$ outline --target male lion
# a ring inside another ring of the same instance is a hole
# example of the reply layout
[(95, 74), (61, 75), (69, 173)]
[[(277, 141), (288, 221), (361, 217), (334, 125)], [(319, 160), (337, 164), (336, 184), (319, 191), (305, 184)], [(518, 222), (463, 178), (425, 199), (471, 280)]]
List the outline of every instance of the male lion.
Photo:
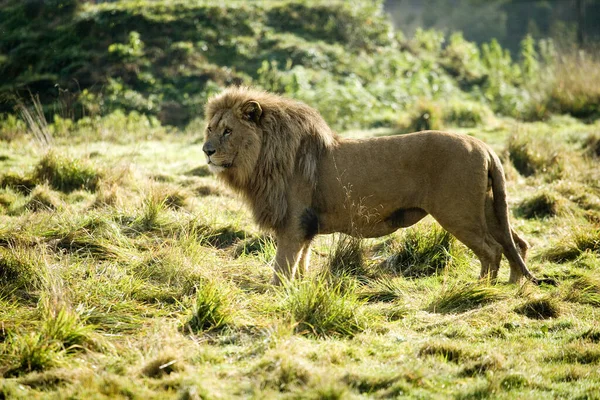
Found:
[(511, 268), (510, 282), (517, 282), (524, 276), (537, 283), (523, 261), (528, 245), (511, 227), (509, 222), (503, 170), (497, 155), (480, 140), (464, 135), (430, 131), (394, 136), (357, 140), (338, 137), (328, 126), (317, 111), (300, 102), (262, 91), (241, 87), (233, 87), (210, 99), (206, 107), (207, 124), (203, 149), (210, 169), (243, 197), (250, 206), (257, 224), (275, 233), (277, 241), (273, 283), (280, 284), (282, 279), (292, 279), (297, 272), (301, 276), (308, 267), (311, 241), (315, 235), (339, 232), (361, 237), (376, 237), (390, 234), (399, 228), (411, 226), (430, 213), (449, 232), (471, 249), (481, 261), (481, 278), (496, 279), (502, 254), (508, 259)]

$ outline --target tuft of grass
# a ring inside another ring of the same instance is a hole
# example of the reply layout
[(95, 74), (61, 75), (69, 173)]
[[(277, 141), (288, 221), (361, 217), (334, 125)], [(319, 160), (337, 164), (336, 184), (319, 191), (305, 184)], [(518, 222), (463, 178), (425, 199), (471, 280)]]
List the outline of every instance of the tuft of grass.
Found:
[(461, 375), (466, 376), (471, 376), (484, 375), (490, 371), (497, 371), (502, 369), (505, 363), (505, 359), (502, 355), (494, 353), (484, 355), (474, 360), (467, 362), (465, 366), (461, 372)]
[(433, 312), (444, 313), (461, 312), (482, 306), (506, 297), (505, 293), (495, 287), (487, 286), (477, 283), (469, 283), (467, 284), (459, 284), (445, 288), (439, 296), (429, 305), (428, 309)]
[(560, 349), (556, 354), (546, 358), (546, 361), (551, 362), (575, 364), (595, 364), (600, 362), (600, 350), (596, 344), (584, 343), (574, 343)]
[(596, 227), (584, 228), (575, 226), (568, 237), (562, 240), (554, 247), (547, 250), (541, 255), (542, 258), (549, 261), (560, 263), (575, 260), (584, 253), (588, 252), (598, 254), (600, 254), (600, 228)]
[(42, 182), (47, 181), (50, 186), (57, 190), (68, 193), (76, 190), (83, 189), (93, 192), (97, 190), (101, 178), (104, 175), (87, 161), (60, 155), (53, 151), (49, 151), (39, 162), (35, 167), (33, 175), (38, 182)]
[(37, 183), (36, 179), (30, 175), (26, 174), (11, 172), (7, 172), (0, 176), (0, 188), (10, 188), (20, 193), (24, 194), (28, 194), (36, 187)]
[(425, 356), (435, 356), (443, 358), (447, 362), (452, 362), (457, 363), (461, 362), (470, 357), (463, 349), (459, 347), (454, 344), (447, 342), (436, 341), (423, 345), (420, 349), (418, 355), (422, 357)]
[(590, 342), (595, 343), (600, 343), (600, 329), (596, 328), (589, 328), (589, 329), (585, 331), (575, 338)]
[(358, 374), (354, 374), (350, 373), (345, 375), (342, 379), (346, 384), (362, 394), (375, 394), (391, 387), (399, 381), (404, 381), (403, 376), (396, 374), (378, 374), (374, 375)]
[(522, 305), (515, 309), (516, 312), (532, 319), (546, 319), (555, 318), (560, 315), (560, 307), (558, 302), (556, 299), (549, 297), (545, 297), (541, 298), (533, 299), (527, 301)]
[(553, 217), (563, 215), (567, 209), (567, 205), (565, 200), (557, 194), (551, 191), (543, 190), (543, 191), (535, 195), (524, 200), (520, 203), (517, 206), (515, 214), (520, 217), (528, 219)]
[(596, 131), (591, 133), (586, 137), (584, 141), (584, 145), (585, 153), (590, 156), (596, 159), (600, 159), (600, 132)]
[(404, 231), (401, 241), (391, 245), (391, 252), (396, 253), (385, 261), (385, 265), (394, 272), (410, 278), (416, 278), (434, 275), (448, 266), (451, 262), (453, 258), (450, 251), (454, 238), (437, 224), (432, 224), (425, 229), (419, 228), (411, 228)]
[(589, 304), (596, 307), (600, 307), (600, 278), (589, 275), (582, 275), (573, 282), (567, 292), (565, 298), (566, 301), (575, 302), (583, 304)]
[(256, 256), (259, 255), (269, 255), (273, 256), (275, 254), (276, 246), (274, 241), (272, 237), (268, 236), (261, 236), (259, 237), (251, 237), (247, 239), (242, 241), (235, 247), (234, 252), (234, 257), (239, 258), (237, 257), (252, 255)]
[(39, 211), (52, 211), (61, 209), (64, 204), (59, 195), (46, 185), (39, 185), (31, 193), (24, 206), (26, 209), (34, 212)]
[(40, 289), (44, 282), (46, 269), (40, 266), (45, 265), (44, 253), (38, 249), (33, 249), (17, 245), (17, 246), (0, 247), (0, 292), (7, 293), (18, 291), (26, 294), (34, 292)]
[(579, 118), (591, 119), (596, 118), (600, 115), (600, 63), (598, 59), (582, 52), (574, 52), (571, 54), (563, 55), (555, 67), (554, 75), (555, 80), (550, 97), (550, 103), (553, 111), (560, 113), (568, 113)]
[(208, 245), (220, 249), (226, 248), (251, 236), (249, 233), (244, 230), (240, 229), (233, 225), (228, 225), (217, 227), (203, 224), (193, 221), (188, 229), (190, 233), (198, 238), (199, 242), (203, 245)]
[(489, 119), (492, 114), (490, 109), (480, 103), (468, 101), (452, 101), (444, 110), (444, 120), (446, 124), (462, 127), (475, 127), (482, 124), (485, 120)]
[(233, 313), (230, 307), (228, 299), (228, 295), (220, 286), (213, 282), (205, 280), (197, 287), (196, 299), (192, 314), (192, 318), (186, 323), (186, 328), (194, 332), (200, 332), (220, 329), (233, 323)]
[(68, 353), (73, 352), (87, 348), (95, 344), (93, 337), (94, 327), (90, 325), (84, 325), (77, 314), (67, 308), (63, 307), (57, 311), (52, 313), (48, 313), (45, 317), (42, 332), (50, 339), (59, 343), (62, 348)]
[(163, 184), (154, 186), (152, 196), (156, 202), (163, 204), (167, 208), (176, 210), (187, 207), (192, 195), (188, 190), (173, 184)]
[(142, 375), (152, 378), (160, 378), (166, 375), (170, 375), (171, 373), (181, 371), (182, 368), (180, 360), (176, 357), (169, 355), (164, 354), (155, 358), (149, 362), (143, 367), (141, 371)]
[(354, 277), (364, 281), (370, 275), (364, 260), (364, 250), (361, 238), (340, 234), (334, 236), (334, 242), (333, 249), (329, 254), (326, 268), (332, 275), (338, 277), (345, 276)]
[(26, 335), (12, 337), (9, 345), (12, 351), (15, 362), (13, 366), (6, 372), (7, 376), (15, 376), (36, 371), (42, 371), (58, 364), (60, 357), (59, 351), (60, 349), (57, 342), (50, 340), (42, 333), (36, 332), (30, 332)]
[(526, 177), (542, 173), (547, 173), (554, 177), (560, 177), (564, 169), (564, 162), (558, 151), (553, 150), (554, 148), (550, 139), (544, 139), (529, 137), (522, 135), (513, 135), (509, 137), (507, 149), (509, 158), (517, 171), (522, 175)]
[(379, 278), (374, 282), (362, 288), (359, 293), (360, 297), (365, 299), (369, 302), (394, 302), (404, 298), (405, 294), (401, 282), (397, 279)]
[(366, 317), (360, 309), (363, 303), (359, 300), (354, 292), (346, 288), (346, 281), (338, 280), (329, 283), (324, 277), (317, 277), (302, 281), (294, 281), (285, 286), (283, 292), (282, 310), (288, 312), (291, 318), (296, 325), (295, 332), (302, 334), (307, 334), (319, 337), (344, 336), (351, 337), (365, 329), (366, 325)]
[(304, 387), (311, 381), (311, 374), (308, 368), (302, 365), (302, 363), (295, 359), (283, 354), (276, 354), (274, 357), (268, 356), (261, 360), (254, 370), (255, 374), (263, 377), (262, 387), (271, 387), (280, 392), (292, 391), (295, 388)]

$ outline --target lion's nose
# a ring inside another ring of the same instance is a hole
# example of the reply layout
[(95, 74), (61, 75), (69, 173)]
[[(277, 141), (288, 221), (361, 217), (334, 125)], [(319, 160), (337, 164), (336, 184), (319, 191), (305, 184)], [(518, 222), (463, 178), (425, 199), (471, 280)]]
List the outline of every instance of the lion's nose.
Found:
[(216, 152), (213, 145), (209, 142), (206, 142), (203, 146), (203, 150), (206, 155), (210, 157), (212, 155)]

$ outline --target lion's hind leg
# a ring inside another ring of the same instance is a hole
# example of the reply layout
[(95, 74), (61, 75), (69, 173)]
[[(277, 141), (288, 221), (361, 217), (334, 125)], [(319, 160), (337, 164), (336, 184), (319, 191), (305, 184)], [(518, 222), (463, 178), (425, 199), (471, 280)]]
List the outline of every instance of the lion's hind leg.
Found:
[(458, 213), (432, 213), (432, 215), (440, 224), (445, 229), (474, 252), (481, 264), (480, 278), (484, 280), (496, 281), (503, 250), (502, 246), (495, 239), (488, 230), (488, 228), (483, 210), (483, 202), (481, 203), (481, 213), (470, 213), (466, 212), (461, 215)]

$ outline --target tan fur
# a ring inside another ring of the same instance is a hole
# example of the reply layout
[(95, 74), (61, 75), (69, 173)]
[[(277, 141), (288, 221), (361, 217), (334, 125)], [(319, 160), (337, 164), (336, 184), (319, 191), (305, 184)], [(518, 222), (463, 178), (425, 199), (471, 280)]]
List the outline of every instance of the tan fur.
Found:
[(512, 230), (508, 218), (504, 176), (499, 159), (484, 142), (468, 136), (433, 131), (361, 140), (344, 139), (332, 132), (318, 112), (302, 103), (261, 91), (238, 87), (228, 89), (208, 102), (206, 109), (207, 123), (204, 148), (210, 166), (217, 175), (242, 195), (251, 207), (255, 219), (261, 228), (273, 231), (277, 238), (274, 284), (301, 274), (308, 268), (311, 241), (314, 234), (341, 232), (361, 237), (374, 237), (389, 234), (401, 227), (411, 226), (430, 213), (447, 230), (474, 251), (482, 263), (481, 277), (496, 279), (502, 253), (506, 256), (511, 266), (510, 282), (517, 282), (523, 275), (535, 281), (524, 262), (527, 243)]

